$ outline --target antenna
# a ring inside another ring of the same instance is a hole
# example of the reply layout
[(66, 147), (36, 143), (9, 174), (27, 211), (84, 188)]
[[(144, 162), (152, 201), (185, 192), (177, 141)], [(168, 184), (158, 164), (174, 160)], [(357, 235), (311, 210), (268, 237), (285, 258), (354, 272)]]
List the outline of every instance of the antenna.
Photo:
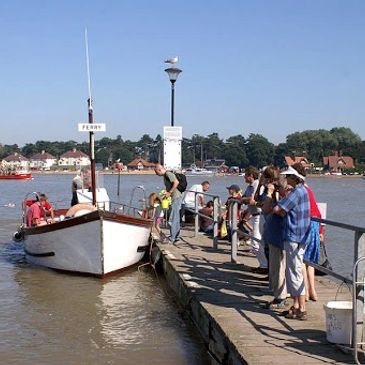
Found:
[(92, 105), (91, 90), (91, 84), (90, 69), (89, 54), (88, 37), (87, 28), (85, 28), (85, 37), (86, 55), (87, 74), (88, 83), (88, 87), (89, 103), (89, 109), (92, 109)]
[[(91, 129), (89, 132), (89, 154), (91, 165), (91, 178), (92, 198), (92, 202), (95, 207), (96, 205), (96, 181), (95, 146), (95, 137), (94, 133)], [(85, 34), (86, 56), (87, 71), (88, 83), (88, 90), (89, 94), (88, 103), (88, 116), (89, 124), (93, 125), (93, 111), (91, 93), (91, 82), (90, 73), (89, 54), (88, 43), (87, 28), (85, 28)]]

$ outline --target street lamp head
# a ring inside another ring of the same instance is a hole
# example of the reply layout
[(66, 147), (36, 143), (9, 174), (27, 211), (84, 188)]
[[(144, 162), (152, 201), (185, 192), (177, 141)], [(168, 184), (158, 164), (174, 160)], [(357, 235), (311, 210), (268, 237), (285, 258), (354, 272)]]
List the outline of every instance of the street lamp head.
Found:
[(165, 69), (165, 73), (166, 71), (172, 84), (175, 83), (179, 75), (182, 71), (181, 69), (175, 67), (172, 67)]

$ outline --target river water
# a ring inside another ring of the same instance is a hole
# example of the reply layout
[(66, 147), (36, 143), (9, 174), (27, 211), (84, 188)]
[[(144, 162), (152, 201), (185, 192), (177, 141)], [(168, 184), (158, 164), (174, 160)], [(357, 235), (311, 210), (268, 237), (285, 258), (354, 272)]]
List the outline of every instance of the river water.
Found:
[[(166, 288), (163, 278), (157, 278), (150, 270), (138, 272), (135, 268), (105, 280), (63, 274), (28, 264), (25, 260), (21, 245), (11, 242), (11, 236), (20, 220), (20, 202), (28, 192), (37, 191), (46, 192), (54, 206), (64, 206), (71, 201), (70, 187), (72, 175), (36, 175), (33, 181), (0, 181), (0, 340), (1, 364), (57, 364), (124, 364), (175, 364), (209, 364), (209, 358), (203, 345), (190, 323), (182, 319)], [(327, 218), (365, 227), (365, 217), (363, 209), (365, 203), (364, 188), (365, 181), (361, 178), (309, 178), (308, 182), (314, 191), (318, 201), (327, 203)], [(346, 275), (351, 271), (353, 252), (353, 233), (327, 226), (327, 247), (334, 269)], [(117, 196), (118, 175), (104, 175), (104, 183), (113, 201), (130, 202), (132, 187), (143, 185), (147, 193), (162, 190), (162, 179), (154, 175), (122, 175), (120, 183), (120, 197)], [(210, 177), (211, 193), (226, 197), (226, 187), (233, 184), (245, 185), (242, 177), (227, 176), (223, 177)], [(142, 189), (138, 189), (133, 196), (134, 204), (143, 200)], [(189, 185), (201, 182), (203, 177), (188, 177)], [(5, 207), (9, 203), (15, 203), (15, 207)]]

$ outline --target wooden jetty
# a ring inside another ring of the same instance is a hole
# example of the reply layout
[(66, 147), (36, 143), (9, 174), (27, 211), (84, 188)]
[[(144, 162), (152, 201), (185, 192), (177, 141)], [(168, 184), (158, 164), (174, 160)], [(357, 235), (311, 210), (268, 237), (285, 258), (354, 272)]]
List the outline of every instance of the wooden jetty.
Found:
[[(163, 266), (168, 285), (173, 291), (179, 304), (189, 313), (207, 346), (215, 364), (339, 364), (354, 364), (351, 352), (347, 354), (326, 340), (325, 314), (322, 306), (335, 298), (339, 284), (326, 278), (320, 277), (315, 280), (319, 301), (307, 303), (308, 321), (288, 319), (280, 315), (280, 311), (271, 311), (264, 308), (264, 304), (273, 298), (269, 295), (268, 283), (265, 276), (252, 273), (249, 268), (257, 266), (257, 260), (245, 254), (246, 250), (240, 247), (237, 264), (230, 262), (230, 243), (226, 241), (219, 242), (218, 249), (213, 249), (212, 240), (204, 235), (194, 236), (194, 232), (185, 229), (181, 233), (182, 240), (174, 245), (158, 244), (163, 254)], [(337, 300), (351, 300), (351, 295), (345, 286), (339, 292)]]

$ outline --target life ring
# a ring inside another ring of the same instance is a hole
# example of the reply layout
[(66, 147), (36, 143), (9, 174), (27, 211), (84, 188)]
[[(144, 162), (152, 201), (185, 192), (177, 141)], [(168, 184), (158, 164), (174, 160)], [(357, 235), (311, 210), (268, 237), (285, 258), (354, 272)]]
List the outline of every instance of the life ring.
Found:
[(96, 210), (96, 207), (86, 203), (80, 203), (73, 206), (66, 212), (65, 217), (68, 218), (74, 217), (78, 217), (85, 214), (89, 213)]

